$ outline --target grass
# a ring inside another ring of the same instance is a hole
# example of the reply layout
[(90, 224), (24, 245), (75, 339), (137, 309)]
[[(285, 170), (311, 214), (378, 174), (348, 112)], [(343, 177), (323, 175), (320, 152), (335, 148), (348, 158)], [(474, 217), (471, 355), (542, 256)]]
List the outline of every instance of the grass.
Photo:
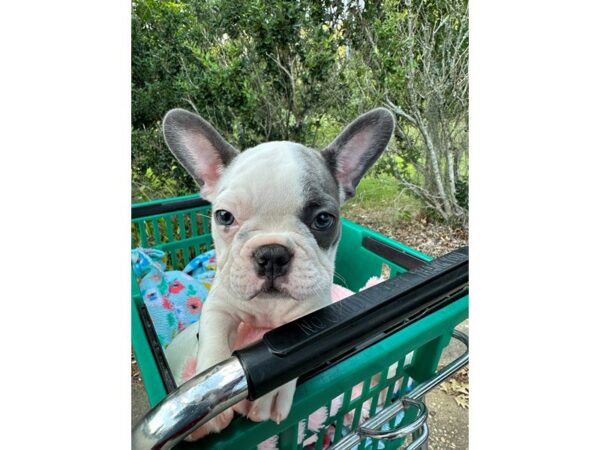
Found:
[(358, 186), (355, 197), (345, 204), (342, 209), (342, 214), (350, 219), (366, 214), (367, 212), (371, 215), (375, 214), (381, 220), (386, 222), (409, 221), (421, 212), (422, 207), (418, 200), (410, 196), (395, 178), (389, 175), (382, 175), (377, 177), (372, 176), (368, 176), (363, 179)]
[[(352, 220), (359, 220), (367, 216), (386, 224), (392, 224), (401, 221), (410, 221), (422, 211), (422, 206), (418, 200), (411, 196), (392, 175), (381, 175), (379, 176), (366, 176), (358, 185), (355, 197), (346, 203), (342, 208), (342, 215)], [(176, 182), (170, 179), (162, 180), (150, 171), (142, 177), (136, 175), (132, 181), (132, 201), (136, 202), (154, 199), (172, 197), (185, 194), (176, 189)]]

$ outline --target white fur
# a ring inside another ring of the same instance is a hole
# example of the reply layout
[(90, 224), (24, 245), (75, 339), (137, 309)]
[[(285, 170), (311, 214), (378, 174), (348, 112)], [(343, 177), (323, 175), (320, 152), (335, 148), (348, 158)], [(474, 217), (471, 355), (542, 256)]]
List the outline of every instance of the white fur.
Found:
[[(305, 168), (294, 146), (300, 145), (289, 142), (270, 142), (244, 151), (224, 170), (213, 191), (213, 210), (225, 209), (233, 214), (236, 219), (235, 225), (225, 227), (211, 220), (218, 267), (216, 276), (203, 310), (199, 326), (199, 346), (195, 337), (195, 330), (179, 334), (167, 349), (167, 356), (177, 380), (187, 358), (197, 348), (197, 374), (230, 356), (240, 321), (256, 327), (275, 328), (330, 303), (336, 245), (326, 251), (320, 248), (307, 227), (297, 216), (304, 200), (302, 178)], [(255, 273), (253, 255), (257, 248), (267, 244), (283, 244), (291, 250), (293, 257), (287, 274), (275, 279), (275, 287), (286, 293), (277, 296), (260, 294), (260, 289), (263, 282)], [(253, 402), (243, 402), (234, 409), (255, 421), (271, 419), (278, 422), (286, 418), (291, 407), (296, 384), (295, 380)], [(217, 431), (219, 420), (206, 425), (212, 431)]]
[[(218, 268), (213, 285), (203, 309), (199, 327), (199, 343), (194, 339), (196, 330), (185, 331), (176, 337), (165, 352), (178, 382), (184, 365), (196, 351), (198, 373), (230, 357), (240, 321), (259, 328), (274, 328), (304, 315), (329, 303), (337, 243), (323, 250), (299, 216), (310, 190), (303, 184), (307, 177), (321, 176), (307, 160), (302, 146), (289, 142), (269, 142), (239, 153), (222, 139), (214, 129), (201, 118), (183, 110), (172, 110), (164, 117), (165, 138), (174, 155), (203, 187), (202, 194), (213, 203), (213, 211), (224, 209), (232, 213), (236, 220), (231, 226), (221, 226), (212, 219), (212, 228)], [(362, 115), (346, 128), (322, 154), (331, 171), (333, 161), (340, 190), (336, 205), (345, 202), (346, 196), (353, 194), (360, 176), (384, 149), (394, 129), (394, 118), (387, 110), (379, 108)], [(253, 402), (242, 402), (235, 409), (256, 421), (270, 419), (278, 422), (286, 418), (292, 403), (296, 379)], [(264, 281), (255, 274), (253, 255), (258, 248), (270, 244), (284, 245), (293, 255), (285, 274), (272, 280), (280, 295), (260, 293)], [(210, 431), (219, 431), (230, 422), (234, 410), (229, 409), (206, 424), (189, 437), (195, 439)]]

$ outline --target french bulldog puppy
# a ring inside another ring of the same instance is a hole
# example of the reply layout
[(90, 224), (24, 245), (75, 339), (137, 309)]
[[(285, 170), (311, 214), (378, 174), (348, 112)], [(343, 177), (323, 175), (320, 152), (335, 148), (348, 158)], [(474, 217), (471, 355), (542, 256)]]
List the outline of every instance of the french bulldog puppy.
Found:
[[(231, 145), (207, 122), (197, 115), (182, 109), (168, 111), (163, 123), (164, 136), (170, 150), (200, 186), (201, 195), (212, 203), (212, 231), (218, 266), (214, 282), (204, 306), (198, 328), (190, 327), (175, 338), (167, 350), (167, 357), (173, 364), (182, 366), (190, 351), (197, 351), (196, 374), (231, 356), (240, 321), (257, 328), (275, 328), (329, 304), (334, 272), (334, 261), (340, 237), (340, 205), (353, 196), (361, 178), (383, 152), (391, 137), (395, 124), (393, 115), (387, 109), (379, 108), (357, 117), (325, 150), (317, 151), (296, 143), (284, 141), (268, 142), (240, 152)], [(287, 417), (291, 407), (296, 384), (295, 380), (252, 402), (245, 401), (233, 408), (253, 421), (274, 420), (278, 423)], [(191, 439), (198, 438), (209, 432), (218, 432), (227, 425), (233, 416), (233, 410), (227, 410), (192, 434)], [(182, 367), (171, 367), (177, 376)]]

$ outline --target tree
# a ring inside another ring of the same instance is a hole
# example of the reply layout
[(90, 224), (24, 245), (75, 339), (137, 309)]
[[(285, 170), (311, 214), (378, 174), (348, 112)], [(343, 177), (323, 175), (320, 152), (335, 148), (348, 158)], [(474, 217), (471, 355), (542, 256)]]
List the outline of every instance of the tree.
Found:
[(173, 0), (134, 0), (132, 11), (132, 163), (135, 197), (139, 198), (189, 193), (196, 189), (193, 181), (172, 158), (160, 136), (160, 120), (171, 107), (184, 107), (194, 110), (211, 122), (230, 142), (242, 150), (268, 140), (293, 140), (317, 148), (324, 146), (355, 116), (376, 106), (387, 105), (398, 117), (395, 135), (385, 158), (375, 167), (392, 174), (438, 217), (448, 221), (466, 221), (468, 180), (468, 27), (467, 0), (386, 0), (378, 3), (359, 0)]
[(153, 180), (174, 176), (191, 191), (194, 187), (192, 181), (174, 162), (162, 142), (153, 145), (162, 116), (172, 107), (189, 107), (205, 117), (231, 142), (242, 149), (270, 140), (292, 140), (314, 145), (324, 115), (337, 108), (347, 92), (340, 80), (344, 59), (339, 50), (342, 40), (339, 1), (300, 1), (296, 2), (255, 0), (165, 2), (154, 0), (136, 0), (133, 5), (132, 24), (132, 92), (133, 156), (134, 179), (145, 179), (148, 168), (156, 175)]
[(393, 174), (431, 209), (446, 220), (466, 221), (467, 207), (464, 190), (467, 185), (468, 132), (468, 6), (466, 0), (406, 0), (384, 2), (382, 8), (367, 10), (356, 3), (350, 4), (353, 32), (353, 45), (362, 51), (362, 57), (380, 83), (372, 87), (371, 95), (377, 95), (397, 115), (398, 121), (395, 132), (398, 158), (388, 166)]

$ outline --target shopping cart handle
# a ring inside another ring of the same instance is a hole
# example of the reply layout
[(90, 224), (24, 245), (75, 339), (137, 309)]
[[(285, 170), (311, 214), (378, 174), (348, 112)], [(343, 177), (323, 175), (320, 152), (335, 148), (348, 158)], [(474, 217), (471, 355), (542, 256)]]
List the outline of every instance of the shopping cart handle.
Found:
[(132, 450), (166, 450), (170, 449), (196, 429), (218, 414), (247, 397), (247, 386), (245, 374), (239, 362), (235, 356), (226, 360), (195, 376), (165, 398), (143, 417), (133, 430), (132, 435)]
[(330, 361), (355, 349), (358, 344), (369, 343), (403, 327), (465, 295), (468, 290), (468, 248), (466, 247), (441, 257), (306, 316), (269, 332), (259, 342), (235, 352), (232, 357), (193, 377), (155, 406), (135, 427), (132, 434), (132, 449), (137, 450), (157, 450), (170, 449), (197, 428), (234, 404), (246, 398), (253, 400), (292, 380), (309, 372)]
[(408, 325), (424, 315), (466, 295), (468, 291), (468, 247), (464, 247), (402, 274), (266, 333), (261, 341), (234, 352), (242, 365), (248, 379), (249, 399), (253, 400), (345, 353), (352, 351), (356, 345)]

